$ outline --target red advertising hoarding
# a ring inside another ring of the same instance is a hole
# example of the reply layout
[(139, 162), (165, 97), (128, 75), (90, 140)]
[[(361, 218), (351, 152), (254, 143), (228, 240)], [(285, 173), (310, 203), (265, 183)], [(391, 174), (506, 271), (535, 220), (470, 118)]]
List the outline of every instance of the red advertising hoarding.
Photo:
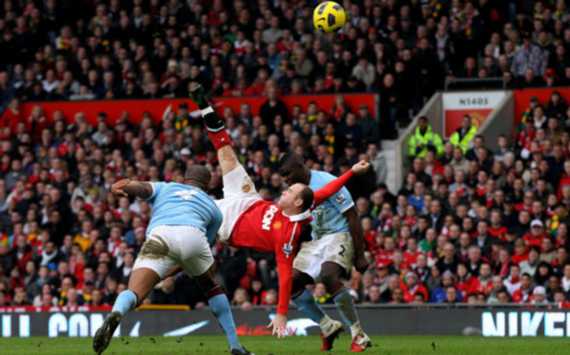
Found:
[[(47, 117), (51, 119), (54, 112), (59, 110), (63, 112), (68, 122), (73, 122), (74, 115), (79, 112), (83, 112), (89, 122), (94, 123), (98, 114), (104, 112), (108, 115), (108, 122), (112, 123), (126, 111), (129, 115), (129, 119), (133, 122), (140, 120), (144, 112), (148, 112), (155, 121), (160, 121), (169, 104), (175, 112), (181, 103), (186, 103), (191, 111), (196, 110), (197, 106), (189, 99), (150, 99), (148, 100), (117, 100), (83, 101), (35, 102), (29, 102), (21, 105), (22, 117), (28, 117), (34, 107), (39, 106), (43, 109)], [(298, 104), (305, 111), (310, 102), (315, 102), (323, 110), (329, 113), (335, 102), (336, 95), (297, 95), (281, 97), (289, 109)], [(235, 113), (239, 112), (241, 104), (250, 104), (253, 113), (257, 114), (267, 99), (263, 97), (222, 97), (214, 99), (216, 108), (230, 107)], [(372, 94), (343, 94), (345, 101), (354, 112), (359, 106), (363, 105), (367, 106), (373, 117), (377, 117), (377, 109), (378, 95)]]

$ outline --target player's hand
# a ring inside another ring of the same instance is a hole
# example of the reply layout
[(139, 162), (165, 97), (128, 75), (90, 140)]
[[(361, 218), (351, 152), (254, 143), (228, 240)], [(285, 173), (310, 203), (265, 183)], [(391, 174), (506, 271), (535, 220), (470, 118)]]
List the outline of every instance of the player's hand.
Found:
[(359, 175), (364, 173), (369, 169), (370, 165), (367, 161), (363, 160), (360, 161), (354, 165), (353, 164), (352, 170), (354, 174)]
[(369, 263), (364, 254), (364, 253), (361, 254), (355, 257), (354, 264), (355, 269), (359, 272), (362, 273), (363, 273), (368, 269), (369, 265)]
[(115, 195), (128, 197), (128, 195), (124, 190), (125, 187), (130, 183), (130, 179), (121, 179), (112, 185), (111, 190), (111, 192)]
[(268, 328), (272, 328), (272, 334), (277, 336), (279, 338), (285, 337), (287, 332), (287, 317), (283, 315), (277, 314), (276, 315), (271, 321), (268, 326)]

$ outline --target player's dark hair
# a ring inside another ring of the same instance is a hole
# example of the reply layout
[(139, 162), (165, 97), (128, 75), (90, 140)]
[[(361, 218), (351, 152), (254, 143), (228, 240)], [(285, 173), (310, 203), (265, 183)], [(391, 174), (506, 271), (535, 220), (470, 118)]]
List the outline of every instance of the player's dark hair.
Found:
[(279, 171), (281, 175), (287, 175), (293, 170), (301, 168), (304, 166), (302, 157), (296, 154), (292, 153), (288, 153), (288, 154), (283, 155), (280, 160), (280, 166)]
[(209, 170), (205, 166), (197, 164), (190, 166), (187, 170), (185, 174), (185, 180), (189, 182), (192, 185), (206, 191), (210, 182), (211, 178), (211, 174)]
[(312, 190), (307, 186), (306, 186), (301, 190), (299, 195), (303, 202), (303, 203), (301, 207), (302, 211), (305, 211), (311, 208), (314, 200), (314, 194)]
[(307, 184), (309, 183), (310, 175), (306, 173), (307, 168), (304, 164), (303, 158), (296, 154), (287, 154), (281, 158), (280, 163), (279, 174), (282, 176), (287, 177), (291, 180), (290, 183), (302, 183)]

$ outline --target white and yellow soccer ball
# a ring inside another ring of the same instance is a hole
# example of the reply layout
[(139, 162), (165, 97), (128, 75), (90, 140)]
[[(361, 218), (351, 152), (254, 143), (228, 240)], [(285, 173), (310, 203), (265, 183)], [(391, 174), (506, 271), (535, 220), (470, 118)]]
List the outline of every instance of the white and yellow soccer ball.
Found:
[(345, 9), (339, 4), (333, 1), (325, 1), (317, 6), (314, 10), (313, 15), (313, 22), (315, 29), (325, 32), (334, 32), (338, 30), (344, 26), (347, 20), (347, 15)]

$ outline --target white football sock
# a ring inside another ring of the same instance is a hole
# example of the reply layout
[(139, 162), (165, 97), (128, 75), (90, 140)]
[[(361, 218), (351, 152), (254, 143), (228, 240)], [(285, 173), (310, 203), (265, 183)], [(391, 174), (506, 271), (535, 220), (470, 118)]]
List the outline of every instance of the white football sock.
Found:
[(359, 321), (350, 326), (351, 335), (353, 339), (357, 336), (363, 333), (363, 330), (361, 326)]

